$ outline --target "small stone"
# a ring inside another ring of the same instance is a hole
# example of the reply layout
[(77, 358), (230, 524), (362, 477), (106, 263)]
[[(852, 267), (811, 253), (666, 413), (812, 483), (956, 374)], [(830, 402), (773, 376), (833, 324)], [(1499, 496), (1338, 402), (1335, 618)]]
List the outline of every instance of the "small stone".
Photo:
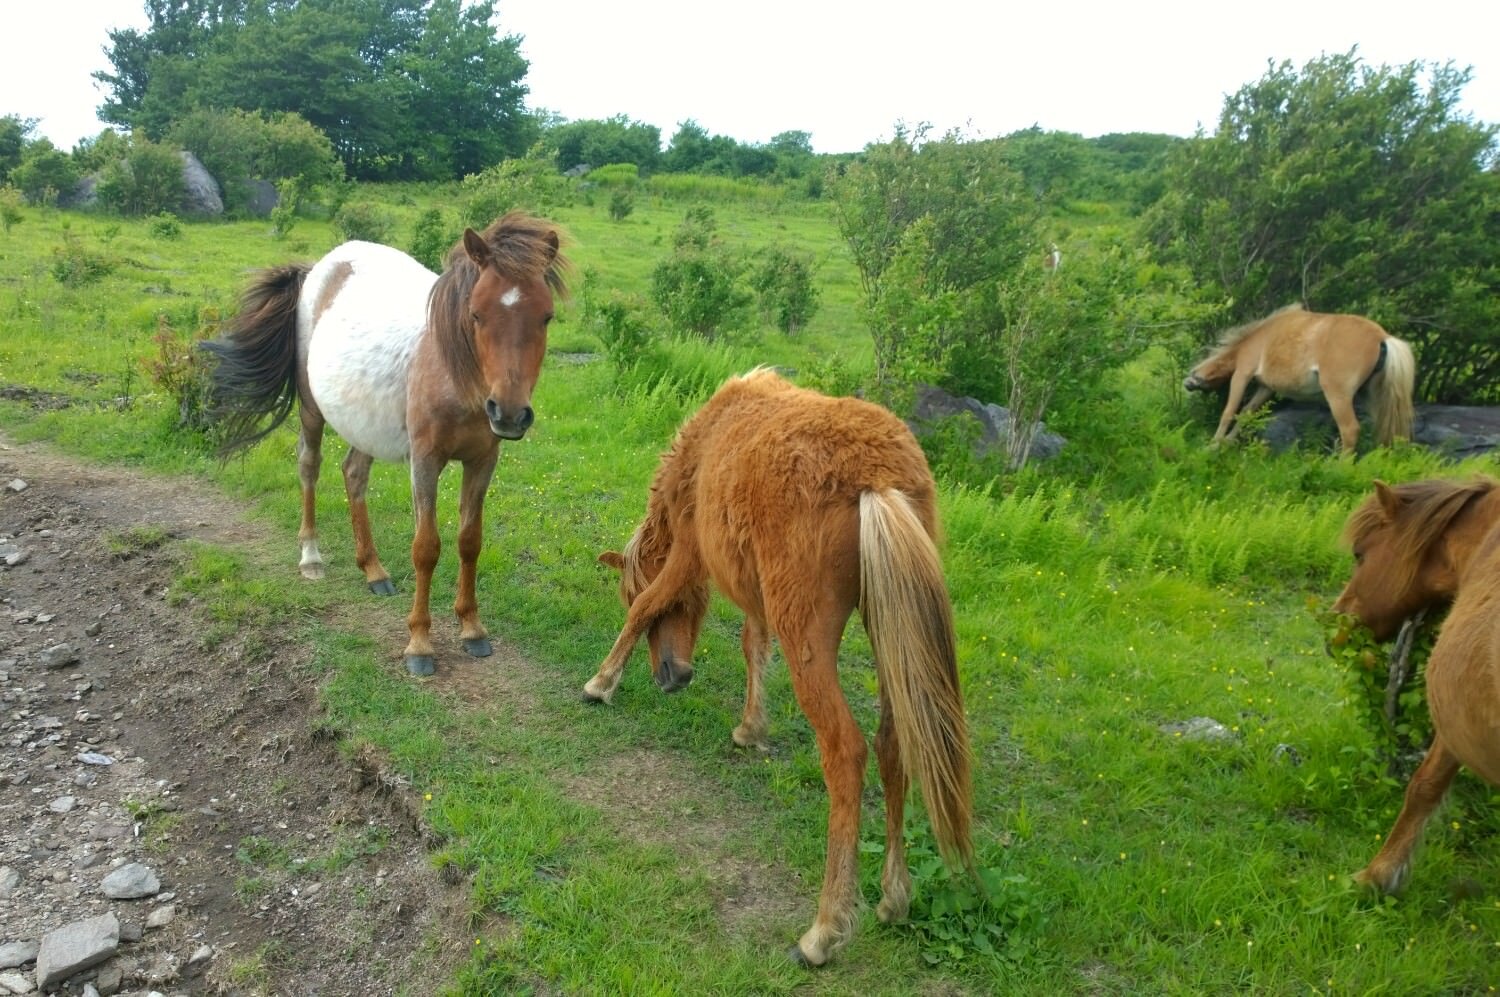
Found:
[(4, 562), (7, 567), (16, 567), (25, 563), (30, 559), (31, 551), (25, 548), (15, 549), (6, 554), (4, 558)]
[(204, 971), (213, 955), (213, 948), (206, 944), (201, 944), (189, 958), (184, 968), (185, 975), (197, 975)]
[(27, 994), (35, 991), (35, 986), (23, 975), (16, 973), (0, 973), (0, 988), (11, 994)]
[(41, 941), (37, 962), (37, 986), (46, 991), (74, 974), (110, 959), (118, 951), (119, 937), (119, 923), (113, 912), (75, 922), (48, 933)]
[(36, 960), (40, 944), (34, 940), (23, 940), (0, 945), (0, 969), (13, 969)]
[(1233, 740), (1236, 736), (1231, 730), (1212, 718), (1199, 716), (1185, 721), (1163, 724), (1159, 728), (1163, 733), (1192, 741), (1215, 742)]
[(50, 670), (63, 668), (76, 663), (79, 659), (78, 654), (71, 644), (65, 643), (58, 643), (42, 650), (38, 655), (39, 661), (43, 668)]
[(120, 930), (120, 939), (122, 943), (132, 943), (139, 942), (143, 936), (144, 932), (143, 926), (138, 922), (128, 920), (121, 922)]
[(76, 756), (76, 760), (84, 764), (100, 766), (108, 766), (114, 764), (114, 759), (108, 756), (94, 752), (83, 752)]
[(150, 912), (146, 917), (144, 926), (146, 930), (153, 930), (162, 928), (171, 923), (175, 916), (175, 905), (167, 904)]
[(102, 631), (102, 623), (96, 620), (88, 624), (84, 630), (85, 635), (92, 637), (96, 636)]
[(12, 896), (21, 883), (21, 874), (10, 866), (0, 867), (0, 898), (7, 898)]
[(111, 964), (102, 968), (95, 978), (95, 982), (102, 997), (112, 997), (120, 991), (123, 985), (123, 970), (119, 967)]
[(112, 899), (134, 899), (157, 894), (160, 889), (160, 883), (155, 873), (144, 864), (131, 862), (118, 868), (105, 877), (101, 884), (101, 891)]
[(13, 478), (5, 486), (7, 490), (13, 493), (20, 493), (26, 490), (30, 486), (27, 482), (19, 478)]
[(76, 798), (73, 796), (63, 796), (52, 800), (49, 804), (49, 810), (52, 812), (62, 814), (71, 812), (76, 806)]

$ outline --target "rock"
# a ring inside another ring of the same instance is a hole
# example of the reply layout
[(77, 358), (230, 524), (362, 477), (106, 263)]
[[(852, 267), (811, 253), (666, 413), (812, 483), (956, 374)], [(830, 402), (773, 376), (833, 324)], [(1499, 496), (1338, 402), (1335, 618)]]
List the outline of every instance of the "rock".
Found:
[(109, 766), (114, 764), (114, 760), (110, 757), (96, 752), (83, 752), (76, 756), (76, 760), (81, 763), (89, 765), (102, 766)]
[(262, 179), (249, 179), (243, 181), (242, 194), (245, 211), (253, 217), (268, 217), (279, 203), (279, 192), (272, 182)]
[(29, 549), (22, 548), (18, 549), (12, 549), (4, 556), (4, 563), (6, 567), (17, 567), (27, 562), (31, 556), (31, 552)]
[(10, 898), (18, 888), (21, 882), (21, 874), (10, 866), (0, 867), (0, 898)]
[(12, 969), (36, 960), (40, 944), (34, 940), (24, 940), (6, 943), (0, 946), (0, 969)]
[(1164, 733), (1173, 736), (1179, 736), (1187, 740), (1209, 742), (1235, 740), (1236, 734), (1222, 724), (1208, 717), (1199, 716), (1183, 721), (1164, 724), (1158, 728)]
[(29, 486), (27, 482), (19, 478), (14, 478), (7, 482), (6, 489), (13, 493), (19, 493), (25, 491)]
[(1273, 759), (1280, 762), (1285, 762), (1295, 767), (1302, 763), (1302, 758), (1297, 748), (1291, 744), (1279, 743), (1273, 750)]
[(42, 939), (37, 959), (37, 986), (45, 991), (75, 974), (107, 960), (117, 952), (119, 941), (119, 923), (113, 912), (77, 921), (49, 933)]
[(175, 916), (175, 905), (167, 904), (150, 912), (145, 919), (144, 926), (146, 930), (153, 930), (162, 928), (171, 923)]
[[(1456, 406), (1431, 404), (1417, 406), (1412, 434), (1414, 443), (1456, 459), (1462, 459), (1500, 449), (1500, 407)], [(1337, 442), (1337, 429), (1326, 406), (1311, 404), (1287, 404), (1278, 408), (1268, 421), (1262, 437), (1272, 452), (1282, 452), (1298, 445), (1308, 450), (1318, 452), (1333, 449)], [(1361, 446), (1373, 431), (1369, 418), (1362, 419)]]
[(213, 948), (206, 944), (201, 944), (192, 954), (183, 968), (184, 975), (195, 976), (202, 973), (207, 967), (213, 956)]
[(133, 899), (154, 895), (160, 891), (160, 883), (155, 873), (148, 867), (140, 863), (133, 862), (122, 866), (107, 875), (101, 883), (102, 892), (113, 899)]
[[(956, 397), (934, 386), (919, 386), (910, 425), (917, 436), (929, 432), (940, 422), (953, 418), (971, 417), (978, 423), (979, 435), (972, 443), (972, 451), (979, 457), (1005, 452), (1012, 433), (1012, 419), (1008, 410), (1001, 406), (966, 397)], [(1028, 460), (1045, 460), (1057, 456), (1066, 444), (1064, 437), (1046, 430), (1044, 423), (1039, 423), (1031, 444)]]
[(204, 217), (216, 217), (223, 214), (223, 202), (218, 183), (197, 158), (187, 151), (181, 151), (185, 188), (183, 211), (186, 215)]
[(44, 669), (53, 670), (63, 668), (78, 662), (79, 658), (77, 651), (70, 643), (59, 643), (44, 649), (38, 653), (38, 660)]
[(123, 971), (118, 967), (112, 964), (102, 968), (96, 976), (95, 983), (102, 997), (111, 997), (119, 992), (123, 984)]
[(49, 804), (49, 811), (56, 813), (69, 813), (76, 807), (76, 798), (72, 796), (63, 796), (52, 800)]
[(16, 973), (0, 973), (0, 987), (6, 992), (12, 994), (27, 994), (33, 992), (36, 988), (24, 975)]

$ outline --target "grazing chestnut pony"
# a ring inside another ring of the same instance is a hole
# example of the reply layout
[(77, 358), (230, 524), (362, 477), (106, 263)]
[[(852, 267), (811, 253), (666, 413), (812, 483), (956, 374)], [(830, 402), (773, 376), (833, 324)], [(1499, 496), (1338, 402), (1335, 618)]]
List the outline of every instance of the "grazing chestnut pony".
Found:
[(857, 844), (867, 745), (838, 683), (839, 642), (850, 614), (858, 606), (876, 658), (880, 716), (875, 745), (886, 804), (886, 849), (878, 916), (884, 922), (901, 920), (908, 912), (911, 884), (904, 853), (903, 814), (910, 776), (919, 781), (936, 840), (946, 858), (972, 868), (969, 748), (957, 670), (951, 610), (935, 540), (939, 533), (933, 480), (920, 447), (902, 421), (878, 405), (851, 398), (830, 398), (792, 385), (767, 369), (759, 369), (727, 382), (678, 432), (651, 485), (645, 518), (621, 553), (605, 552), (598, 560), (621, 571), (620, 594), (628, 610), (623, 630), (584, 694), (593, 701), (610, 701), (637, 640), (646, 635), (656, 684), (669, 693), (691, 682), (693, 651), (708, 604), (710, 580), (746, 613), (741, 640), (747, 667), (747, 695), (743, 718), (731, 735), (740, 747), (764, 747), (768, 725), (761, 680), (773, 636), (779, 640), (799, 703), (815, 732), (830, 800), (825, 877), (816, 918), (790, 954), (807, 965), (821, 965), (854, 933), (858, 896)]
[(480, 232), (469, 228), (449, 254), (441, 277), (397, 249), (361, 241), (346, 242), (310, 266), (299, 262), (266, 269), (254, 276), (224, 340), (203, 344), (216, 358), (213, 387), (216, 411), (224, 426), (224, 455), (249, 446), (269, 433), (297, 407), (302, 425), (297, 447), (302, 496), (300, 571), (309, 580), (324, 577), (315, 521), (315, 493), (325, 424), (350, 444), (342, 466), (359, 566), (372, 592), (391, 596), (396, 591), (374, 548), (365, 497), (372, 460), (409, 461), (416, 526), (411, 555), (417, 579), (404, 661), (412, 674), (431, 675), (434, 667), (429, 598), (431, 576), (441, 548), (435, 519), (438, 478), (449, 460), (463, 464), (458, 541), (460, 573), (455, 607), (466, 652), (487, 657), (492, 649), (479, 615), (475, 592), (476, 561), (481, 548), (483, 500), (498, 459), (499, 440), (520, 440), (535, 419), (530, 399), (540, 371), (556, 294), (566, 293), (559, 230), (548, 222), (511, 212)]
[(1374, 494), (1353, 513), (1344, 533), (1357, 561), (1353, 574), (1333, 608), (1356, 616), (1382, 641), (1394, 635), (1405, 618), (1425, 607), (1452, 604), (1426, 665), (1426, 697), (1434, 728), (1434, 740), (1406, 789), (1404, 805), (1381, 851), (1355, 879), (1387, 893), (1399, 889), (1406, 877), (1413, 849), (1428, 818), (1441, 801), (1462, 764), (1494, 786), (1500, 786), (1500, 486), (1496, 480), (1482, 477), (1466, 482), (1429, 480), (1392, 487), (1377, 481)]
[(1189, 391), (1214, 389), (1229, 383), (1228, 395), (1213, 443), (1233, 438), (1237, 430), (1236, 420), (1246, 388), (1254, 380), (1256, 389), (1242, 411), (1249, 413), (1263, 406), (1275, 393), (1306, 401), (1324, 397), (1338, 426), (1343, 452), (1354, 453), (1360, 430), (1353, 403), (1356, 395), (1365, 385), (1374, 418), (1376, 443), (1386, 447), (1398, 438), (1410, 438), (1412, 428), (1415, 363), (1410, 346), (1368, 319), (1356, 315), (1307, 312), (1295, 303), (1257, 321), (1224, 332), (1217, 349), (1190, 372), (1183, 385)]

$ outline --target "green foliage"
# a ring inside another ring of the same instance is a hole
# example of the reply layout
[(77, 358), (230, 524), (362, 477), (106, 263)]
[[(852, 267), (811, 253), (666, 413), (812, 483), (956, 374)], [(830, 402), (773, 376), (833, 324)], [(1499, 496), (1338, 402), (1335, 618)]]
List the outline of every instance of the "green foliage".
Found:
[(65, 286), (76, 288), (97, 282), (114, 271), (118, 262), (111, 257), (85, 247), (79, 239), (69, 233), (64, 233), (64, 243), (53, 248), (50, 272), (54, 279)]
[(720, 247), (698, 248), (687, 245), (656, 265), (651, 274), (651, 298), (673, 329), (711, 339), (744, 328), (753, 296), (740, 282), (744, 267), (742, 262)]
[(272, 208), (270, 218), (272, 226), (271, 231), (274, 238), (279, 239), (285, 238), (296, 224), (303, 197), (304, 188), (301, 180), (297, 178), (289, 178), (277, 184), (278, 197), (277, 204)]
[(176, 403), (177, 428), (203, 432), (211, 426), (212, 372), (208, 353), (199, 347), (202, 341), (216, 337), (222, 323), (216, 310), (204, 309), (196, 333), (186, 334), (175, 330), (166, 314), (159, 315), (153, 341), (156, 348), (156, 354), (142, 362), (150, 382), (163, 391)]
[(1434, 732), (1425, 696), (1425, 667), (1439, 627), (1424, 623), (1409, 648), (1409, 671), (1395, 696), (1393, 712), (1386, 712), (1391, 677), (1387, 653), (1355, 618), (1334, 613), (1314, 602), (1309, 607), (1324, 635), (1327, 651), (1346, 677), (1356, 715), (1375, 745), (1371, 776), (1408, 775), (1431, 741)]
[(144, 140), (131, 141), (129, 150), (123, 158), (113, 161), (104, 168), (96, 188), (100, 203), (111, 210), (126, 216), (153, 215), (181, 210), (186, 190), (183, 172), (183, 162), (177, 150), (169, 146)]
[(629, 190), (621, 188), (612, 192), (608, 210), (610, 218), (615, 221), (622, 221), (634, 211), (634, 198)]
[(599, 339), (612, 366), (619, 372), (632, 368), (646, 360), (660, 345), (659, 338), (653, 330), (645, 302), (638, 296), (624, 293), (616, 289), (605, 290), (601, 288), (597, 271), (590, 269), (585, 271), (580, 293), (580, 323)]
[(460, 210), (463, 224), (481, 230), (511, 210), (525, 210), (535, 214), (545, 214), (571, 201), (570, 185), (558, 173), (552, 159), (538, 147), (524, 158), (510, 159), (477, 173), (464, 177), (461, 188), (465, 202)]
[(390, 213), (374, 203), (366, 201), (350, 201), (340, 207), (333, 219), (334, 228), (344, 241), (359, 240), (384, 244), (389, 238), (395, 223)]
[(749, 277), (749, 283), (756, 295), (762, 317), (784, 333), (791, 335), (802, 329), (817, 311), (820, 293), (814, 281), (815, 267), (811, 256), (778, 245), (759, 251), (756, 255)]
[(496, 36), (496, 0), (391, 5), (383, 0), (323, 0), (302, 4), (152, 4), (147, 29), (111, 29), (106, 53), (111, 69), (94, 74), (108, 93), (100, 114), (104, 120), (152, 138), (165, 137), (172, 124), (205, 107), (271, 113), (294, 112), (328, 138), (350, 175), (363, 179), (458, 178), (525, 149), (534, 138), (534, 120), (524, 111), (526, 62), (519, 52), (519, 36)]
[(8, 184), (0, 186), (0, 230), (8, 235), (12, 227), (23, 219), (21, 208), (23, 197), (20, 190)]
[(1495, 170), (1497, 126), (1477, 123), (1458, 111), (1459, 96), (1470, 75), (1451, 66), (1368, 67), (1352, 53), (1314, 58), (1298, 72), (1284, 62), (1227, 98), (1216, 130), (1174, 147), (1164, 179), (1165, 193), (1149, 215), (1149, 232), (1162, 259), (1184, 263), (1208, 300), (1219, 307), (1217, 327), (1240, 324), (1299, 300), (1313, 310), (1364, 314), (1411, 342), (1418, 355), (1418, 393), (1426, 399), (1460, 404), (1500, 401), (1500, 272), (1493, 264), (1500, 241), (1494, 206), (1500, 198), (1500, 173)]
[(9, 182), (21, 191), (28, 203), (35, 205), (54, 205), (60, 196), (70, 193), (78, 183), (79, 173), (70, 156), (57, 149), (44, 137), (27, 145), (18, 164), (9, 171)]
[(100, 172), (109, 164), (125, 157), (128, 153), (131, 141), (129, 137), (115, 130), (106, 128), (102, 130), (95, 136), (82, 139), (73, 149), (72, 158), (80, 173), (85, 175)]
[(441, 273), (445, 266), (447, 251), (457, 242), (457, 234), (450, 226), (441, 209), (434, 207), (424, 210), (414, 221), (408, 251), (411, 256), (435, 272)]
[(176, 216), (169, 212), (162, 212), (150, 220), (148, 231), (152, 237), (164, 240), (175, 240), (181, 237), (181, 226)]
[(0, 184), (4, 184), (12, 170), (21, 163), (24, 150), (28, 144), (38, 122), (34, 119), (23, 119), (13, 113), (0, 116)]
[(621, 167), (630, 166), (649, 172), (656, 168), (660, 155), (661, 132), (656, 126), (633, 121), (623, 114), (602, 120), (580, 120), (560, 124), (546, 130), (542, 139), (544, 146), (555, 154), (559, 170), (568, 170), (580, 165), (596, 167), (588, 176), (597, 182), (608, 182), (599, 179), (598, 174), (605, 164)]
[(274, 182), (297, 177), (309, 188), (342, 179), (342, 167), (327, 136), (296, 113), (270, 115), (240, 110), (219, 111), (199, 108), (174, 121), (168, 134), (172, 142), (194, 154), (221, 185), (227, 210), (243, 209), (248, 197), (248, 180), (262, 179)]
[(640, 182), (639, 168), (633, 163), (610, 163), (593, 169), (588, 175), (588, 181), (603, 187), (616, 187), (633, 188)]

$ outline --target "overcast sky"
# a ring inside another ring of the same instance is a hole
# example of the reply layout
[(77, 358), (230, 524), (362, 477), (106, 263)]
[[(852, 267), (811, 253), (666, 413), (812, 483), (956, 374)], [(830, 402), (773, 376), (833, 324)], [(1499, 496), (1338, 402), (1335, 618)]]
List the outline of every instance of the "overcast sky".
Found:
[[(898, 121), (991, 138), (1033, 125), (1092, 136), (1137, 130), (1186, 136), (1215, 124), (1225, 96), (1264, 74), (1269, 59), (1301, 65), (1320, 54), (1345, 52), (1355, 45), (1367, 63), (1451, 62), (1474, 70), (1459, 109), (1488, 124), (1500, 121), (1500, 0), (1364, 0), (1262, 0), (1258, 2), (1077, 0), (927, 0), (919, 3), (878, 0), (636, 0), (632, 2), (500, 0), (500, 30), (523, 37), (532, 105), (574, 120), (624, 115), (660, 127), (664, 145), (685, 119), (742, 142), (760, 143), (787, 129), (809, 132), (817, 152), (845, 152), (889, 137)], [(64, 149), (103, 128), (93, 114), (104, 97), (89, 74), (110, 67), (103, 53), (109, 27), (145, 26), (142, 0), (0, 0), (8, 43), (0, 60), (0, 113), (40, 119), (38, 131)]]

